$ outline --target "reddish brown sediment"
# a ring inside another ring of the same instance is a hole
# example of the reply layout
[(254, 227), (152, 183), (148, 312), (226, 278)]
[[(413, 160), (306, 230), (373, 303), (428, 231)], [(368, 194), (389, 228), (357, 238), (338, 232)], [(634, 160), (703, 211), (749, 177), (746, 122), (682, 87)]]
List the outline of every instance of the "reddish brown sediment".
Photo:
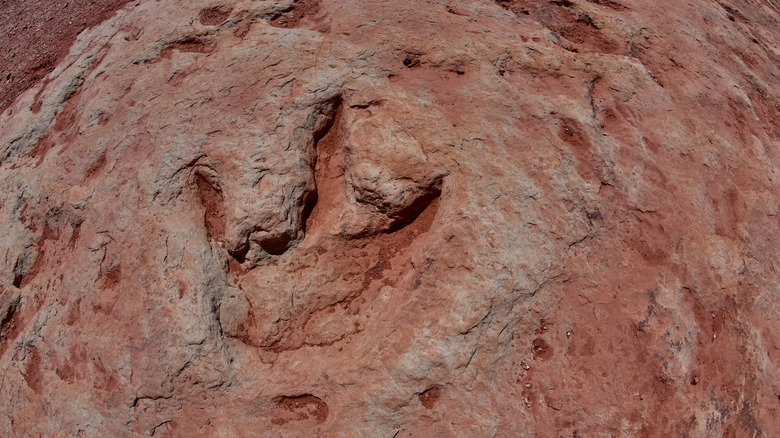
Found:
[[(16, 79), (3, 88), (0, 127), (0, 413), (0, 436), (216, 436), (480, 436), (751, 437), (780, 435), (780, 299), (777, 293), (780, 239), (780, 7), (769, 1), (640, 2), (633, 0), (294, 1), (282, 2), (142, 0), (111, 16), (124, 2), (48, 2), (48, 8), (0, 0), (6, 32), (2, 68)], [(58, 64), (84, 26), (92, 26), (66, 64)], [(32, 93), (22, 93), (58, 65), (60, 74)]]
[(86, 0), (47, 0), (39, 2), (32, 2), (21, 0), (1, 0), (0, 5), (0, 29), (4, 29), (0, 37), (0, 47), (4, 47), (0, 64), (0, 112), (4, 111), (20, 94), (41, 80), (54, 69), (69, 51), (78, 34), (88, 28), (98, 25), (113, 15), (115, 11), (123, 7), (130, 0), (103, 0), (98, 2)]

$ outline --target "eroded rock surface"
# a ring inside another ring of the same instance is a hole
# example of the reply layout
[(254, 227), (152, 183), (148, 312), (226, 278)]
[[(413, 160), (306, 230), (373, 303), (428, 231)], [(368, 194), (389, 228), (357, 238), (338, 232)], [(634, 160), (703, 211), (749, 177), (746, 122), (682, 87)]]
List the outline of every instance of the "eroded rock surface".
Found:
[(0, 436), (614, 436), (767, 437), (780, 435), (780, 276), (777, 271), (780, 204), (780, 7), (773, 1), (694, 2), (465, 0), (419, 2), (144, 0), (129, 3), (105, 22), (81, 33), (57, 68), (16, 98), (0, 117)]

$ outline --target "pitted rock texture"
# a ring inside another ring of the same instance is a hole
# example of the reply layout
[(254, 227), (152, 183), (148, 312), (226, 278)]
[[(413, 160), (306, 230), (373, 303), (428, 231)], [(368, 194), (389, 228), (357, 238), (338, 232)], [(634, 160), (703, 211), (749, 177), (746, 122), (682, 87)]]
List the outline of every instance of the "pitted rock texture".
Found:
[(107, 436), (666, 437), (770, 437), (780, 435), (780, 276), (776, 266), (780, 245), (780, 6), (774, 1), (499, 0), (375, 1), (142, 0), (128, 3), (106, 21), (79, 34), (56, 68), (23, 92), (0, 114), (0, 436)]

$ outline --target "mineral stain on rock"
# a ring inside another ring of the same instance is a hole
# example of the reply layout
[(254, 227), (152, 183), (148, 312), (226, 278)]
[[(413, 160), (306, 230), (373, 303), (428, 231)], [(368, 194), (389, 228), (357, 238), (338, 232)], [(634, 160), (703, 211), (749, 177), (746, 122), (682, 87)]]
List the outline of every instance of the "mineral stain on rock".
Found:
[(176, 51), (186, 53), (206, 54), (212, 52), (215, 47), (215, 43), (210, 39), (198, 37), (186, 37), (182, 39), (171, 43), (165, 46), (161, 52), (159, 57), (166, 58), (170, 58), (172, 52)]
[(285, 396), (279, 397), (276, 401), (276, 412), (275, 417), (270, 421), (275, 425), (284, 425), (290, 422), (295, 422), (310, 421), (314, 423), (323, 423), (327, 420), (329, 411), (327, 405), (320, 398), (307, 394), (298, 396)]
[(313, 233), (320, 223), (327, 221), (326, 215), (347, 202), (345, 194), (345, 184), (343, 169), (343, 135), (342, 116), (343, 108), (340, 99), (335, 105), (331, 116), (319, 132), (315, 133), (314, 148), (316, 152), (316, 158), (314, 170), (315, 189), (308, 196), (302, 217), (303, 233)]
[(233, 9), (225, 6), (216, 6), (212, 7), (203, 9), (199, 12), (199, 19), (200, 23), (206, 26), (215, 26), (223, 23), (230, 15)]
[(197, 174), (195, 177), (199, 198), (204, 208), (204, 222), (208, 237), (220, 241), (224, 239), (225, 231), (225, 215), (223, 198), (222, 193), (213, 186), (204, 176)]
[(268, 22), (271, 26), (281, 28), (295, 28), (300, 26), (304, 18), (314, 16), (319, 12), (321, 0), (296, 0), (291, 9)]
[(436, 403), (441, 395), (441, 388), (437, 386), (434, 386), (420, 393), (418, 397), (421, 404), (425, 409), (433, 409)]
[(545, 359), (549, 359), (553, 356), (553, 352), (549, 344), (545, 340), (538, 338), (533, 341), (532, 346), (532, 352), (535, 358)]
[[(559, 43), (565, 49), (573, 52), (586, 51), (593, 51), (603, 53), (618, 54), (622, 52), (621, 48), (618, 43), (607, 38), (600, 32), (600, 28), (594, 21), (585, 8), (581, 8), (576, 2), (565, 0), (546, 1), (526, 0), (498, 0), (497, 2), (500, 6), (517, 14), (528, 16), (536, 20), (543, 26), (549, 29), (567, 41)], [(619, 4), (611, 1), (597, 2), (592, 3), (603, 4), (611, 9), (618, 11), (626, 9)]]
[(23, 363), (24, 369), (21, 374), (30, 388), (37, 393), (39, 393), (43, 390), (42, 381), (43, 377), (42, 372), (42, 359), (37, 347), (30, 346), (25, 349), (25, 359)]

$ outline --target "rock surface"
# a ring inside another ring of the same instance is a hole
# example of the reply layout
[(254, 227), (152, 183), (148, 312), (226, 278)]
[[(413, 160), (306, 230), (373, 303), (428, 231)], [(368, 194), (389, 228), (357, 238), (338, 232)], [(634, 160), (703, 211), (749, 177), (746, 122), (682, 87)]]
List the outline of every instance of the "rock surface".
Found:
[(130, 2), (101, 24), (82, 32), (53, 71), (16, 98), (0, 116), (0, 436), (412, 436), (751, 437), (780, 435), (780, 279), (780, 5), (774, 0), (640, 2), (636, 0), (265, 1), (149, 0)]

